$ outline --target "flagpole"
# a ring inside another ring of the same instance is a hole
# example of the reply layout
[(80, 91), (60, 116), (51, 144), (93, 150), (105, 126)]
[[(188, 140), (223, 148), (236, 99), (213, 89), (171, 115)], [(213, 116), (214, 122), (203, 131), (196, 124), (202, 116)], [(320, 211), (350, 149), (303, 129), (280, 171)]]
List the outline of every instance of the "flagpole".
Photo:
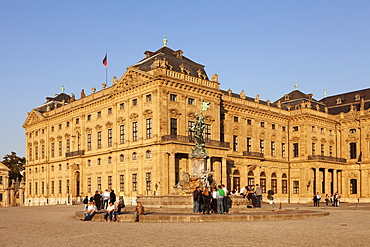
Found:
[[(107, 80), (108, 76), (108, 65), (107, 63), (106, 70), (106, 85), (108, 86)], [(107, 62), (108, 60), (107, 53), (107, 49), (106, 51), (106, 52)]]

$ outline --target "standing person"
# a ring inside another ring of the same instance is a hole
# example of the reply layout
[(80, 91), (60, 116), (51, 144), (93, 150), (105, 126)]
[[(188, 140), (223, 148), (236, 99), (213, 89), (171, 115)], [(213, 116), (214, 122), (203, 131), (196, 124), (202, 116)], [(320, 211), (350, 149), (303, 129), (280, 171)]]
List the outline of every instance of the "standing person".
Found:
[(314, 207), (318, 206), (317, 205), (317, 197), (315, 193), (313, 196)]
[(100, 210), (101, 208), (101, 194), (100, 196), (99, 191), (96, 191), (94, 195), (94, 198), (95, 204), (97, 208), (97, 210)]
[(262, 188), (258, 186), (260, 185), (258, 184), (256, 184), (255, 192), (256, 196), (256, 207), (257, 207), (261, 208), (262, 196)]
[(245, 186), (246, 187), (242, 187), (240, 191), (240, 195), (244, 196), (243, 197), (244, 200), (246, 196), (245, 193), (247, 187)]
[(203, 209), (203, 213), (204, 215), (207, 211), (207, 214), (210, 214), (211, 207), (210, 203), (211, 204), (212, 197), (210, 193), (208, 188), (205, 188), (205, 189), (202, 194), (203, 194), (203, 201), (204, 205)]
[(228, 196), (230, 196), (230, 192), (228, 191), (227, 191), (224, 197), (224, 212), (225, 214), (229, 213), (229, 209), (231, 206), (231, 198)]
[(320, 203), (321, 197), (321, 196), (319, 192), (317, 192), (316, 195), (316, 204), (318, 208)]
[(89, 197), (87, 195), (83, 201), (84, 206), (84, 210), (87, 210), (88, 205), (89, 201)]
[[(248, 185), (246, 193), (247, 193), (247, 197), (248, 201), (251, 201), (253, 196), (254, 196), (255, 192), (254, 194), (254, 186), (250, 185)], [(253, 200), (252, 203), (253, 205)]]
[(193, 213), (195, 214), (199, 214), (200, 212), (200, 202), (202, 195), (201, 191), (199, 187), (195, 187), (197, 188), (193, 191)]
[(114, 204), (116, 201), (116, 195), (114, 191), (114, 190), (111, 189), (110, 192), (110, 202), (112, 202)]
[(333, 206), (338, 207), (338, 192), (337, 192), (333, 195), (333, 199), (332, 206), (335, 207)]
[(144, 216), (145, 212), (144, 208), (141, 203), (142, 202), (138, 202), (134, 212), (134, 218), (135, 218), (134, 222), (139, 222), (139, 216), (142, 215)]
[(223, 202), (225, 194), (225, 193), (221, 186), (219, 184), (217, 192), (217, 210), (218, 214), (224, 214), (224, 206)]
[(218, 195), (217, 189), (215, 186), (212, 190), (212, 211), (213, 213), (217, 213), (217, 193)]
[(229, 192), (224, 184), (221, 185), (221, 186), (224, 192), (223, 204), (224, 208), (224, 213), (228, 212), (227, 211), (226, 209), (227, 205), (227, 200), (226, 202), (227, 198), (227, 195)]
[(330, 198), (328, 194), (326, 194), (325, 198), (326, 206), (330, 205), (329, 204)]
[(103, 209), (106, 209), (107, 208), (110, 197), (110, 192), (109, 194), (108, 190), (107, 188), (103, 194)]

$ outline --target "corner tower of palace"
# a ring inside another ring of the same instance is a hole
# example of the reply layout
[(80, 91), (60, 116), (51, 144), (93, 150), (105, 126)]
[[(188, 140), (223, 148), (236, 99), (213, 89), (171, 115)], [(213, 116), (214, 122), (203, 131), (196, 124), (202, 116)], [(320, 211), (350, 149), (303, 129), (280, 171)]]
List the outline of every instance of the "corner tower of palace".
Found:
[(210, 102), (210, 108), (204, 112), (206, 128), (205, 134), (207, 151), (206, 169), (214, 172), (214, 179), (231, 189), (258, 183), (266, 194), (270, 190), (275, 191), (275, 199), (284, 202), (310, 201), (314, 193), (332, 194), (339, 191), (343, 201), (368, 200), (370, 196), (369, 181), (370, 128), (369, 121), (370, 89), (362, 90), (315, 100), (312, 94), (305, 94), (297, 89), (285, 95), (274, 102), (260, 100), (259, 96), (249, 98), (243, 91), (237, 94), (230, 90), (221, 90), (216, 73), (209, 78), (203, 66), (185, 57), (182, 50), (175, 51), (165, 46), (154, 52), (146, 51), (144, 59), (129, 67), (120, 79), (115, 77), (111, 86), (103, 84), (101, 90), (92, 89), (91, 95), (82, 90), (79, 98), (63, 93), (46, 98), (46, 102), (29, 113), (23, 126), (26, 132), (27, 159), (26, 172), (26, 202), (32, 205), (62, 203), (79, 200), (87, 195), (91, 196), (98, 190), (113, 189), (118, 196), (124, 196), (127, 201), (141, 195), (167, 195), (172, 193), (174, 187), (181, 179), (183, 172), (190, 172), (191, 165), (189, 157), (195, 141), (192, 133), (187, 130), (195, 123), (195, 114), (199, 112), (202, 102)]

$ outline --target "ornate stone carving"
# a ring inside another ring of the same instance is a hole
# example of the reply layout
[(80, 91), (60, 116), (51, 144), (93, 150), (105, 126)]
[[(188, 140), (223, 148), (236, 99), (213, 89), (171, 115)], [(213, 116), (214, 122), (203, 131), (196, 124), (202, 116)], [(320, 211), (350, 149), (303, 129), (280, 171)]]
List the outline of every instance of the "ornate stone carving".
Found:
[(117, 123), (121, 125), (124, 124), (125, 124), (125, 119), (123, 117), (119, 117), (117, 120)]
[(146, 110), (143, 112), (144, 118), (152, 118), (153, 117), (153, 113), (152, 110), (148, 110), (150, 109)]
[(206, 116), (204, 120), (205, 123), (208, 124), (212, 124), (215, 120), (212, 116)]
[(92, 133), (92, 129), (88, 127), (85, 129), (85, 130), (87, 134), (91, 134)]
[(138, 119), (138, 114), (134, 113), (132, 113), (129, 118), (130, 118), (131, 121), (136, 122)]
[(96, 125), (95, 127), (96, 131), (101, 131), (102, 130), (102, 126), (100, 125)]
[(109, 121), (105, 124), (106, 128), (110, 128), (108, 129), (112, 128), (113, 124), (113, 123)]
[(172, 118), (177, 118), (182, 114), (176, 109), (170, 109), (169, 111), (171, 119)]
[(213, 74), (212, 77), (212, 81), (218, 83), (218, 75), (217, 74)]

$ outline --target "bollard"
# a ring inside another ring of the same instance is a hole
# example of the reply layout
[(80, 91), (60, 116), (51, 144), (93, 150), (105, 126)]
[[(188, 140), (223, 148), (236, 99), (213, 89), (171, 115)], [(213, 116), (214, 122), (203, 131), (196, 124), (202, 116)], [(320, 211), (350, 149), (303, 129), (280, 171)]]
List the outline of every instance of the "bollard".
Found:
[(358, 201), (356, 205), (356, 209), (355, 209), (357, 212), (358, 208), (358, 207), (360, 199), (358, 197)]
[(282, 203), (280, 202), (279, 210), (280, 209), (282, 209)]
[(296, 208), (298, 211), (300, 204), (299, 206), (299, 201), (297, 204), (297, 208)]

